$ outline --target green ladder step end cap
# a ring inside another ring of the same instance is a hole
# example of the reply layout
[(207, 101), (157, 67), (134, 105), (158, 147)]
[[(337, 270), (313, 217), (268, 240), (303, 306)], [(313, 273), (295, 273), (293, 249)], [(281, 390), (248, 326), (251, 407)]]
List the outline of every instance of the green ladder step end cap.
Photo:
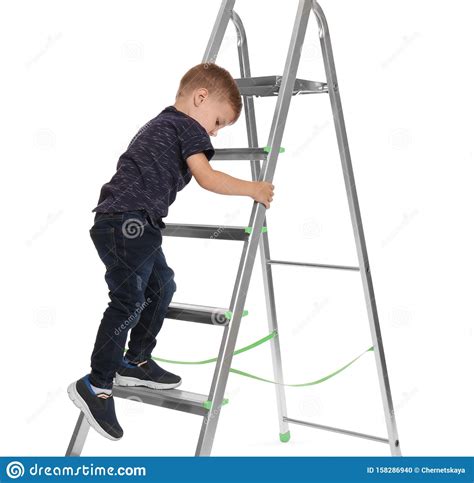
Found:
[[(207, 400), (208, 401), (204, 401), (203, 404), (204, 407), (209, 410), (211, 407), (211, 401)], [(229, 400), (228, 398), (224, 398), (222, 404), (223, 405), (228, 404)]]
[[(232, 315), (232, 311), (226, 311), (225, 313), (225, 317), (229, 320), (231, 319)], [(243, 310), (242, 317), (246, 316), (247, 314), (248, 316), (248, 310)]]
[(280, 433), (279, 438), (280, 436), (280, 441), (285, 443), (289, 441), (290, 439), (290, 431), (285, 432), (287, 433)]
[[(249, 235), (252, 231), (252, 227), (245, 227), (245, 233), (249, 233)], [(261, 233), (266, 233), (268, 231), (268, 227), (264, 226), (261, 229)]]
[[(269, 153), (271, 151), (271, 147), (269, 146), (267, 146), (263, 148), (265, 152)], [(281, 153), (285, 152), (285, 148), (281, 147), (280, 146), (279, 153)]]

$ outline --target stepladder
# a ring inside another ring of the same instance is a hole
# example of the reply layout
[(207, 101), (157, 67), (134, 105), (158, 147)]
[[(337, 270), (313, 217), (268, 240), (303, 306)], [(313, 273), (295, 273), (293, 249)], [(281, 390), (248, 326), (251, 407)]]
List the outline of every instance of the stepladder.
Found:
[[(209, 64), (216, 61), (228, 25), (231, 20), (236, 30), (240, 77), (235, 79), (242, 96), (247, 132), (247, 148), (216, 149), (213, 160), (249, 161), (252, 180), (272, 182), (279, 155), (283, 150), (281, 145), (292, 96), (299, 94), (329, 94), (331, 107), (358, 259), (358, 266), (346, 266), (273, 260), (270, 256), (269, 239), (265, 205), (254, 201), (247, 226), (223, 226), (167, 223), (162, 234), (166, 236), (196, 238), (212, 238), (216, 240), (231, 240), (243, 242), (243, 246), (232, 295), (227, 308), (171, 302), (165, 318), (221, 326), (223, 333), (210, 390), (207, 394), (199, 394), (179, 389), (155, 390), (144, 387), (113, 386), (114, 396), (201, 416), (203, 420), (195, 452), (195, 456), (207, 456), (211, 454), (222, 407), (228, 402), (225, 393), (241, 322), (247, 312), (244, 307), (258, 249), (260, 256), (269, 331), (277, 334), (270, 341), (278, 420), (279, 440), (287, 443), (290, 438), (289, 424), (297, 424), (388, 444), (392, 455), (401, 455), (400, 446), (380, 326), (345, 125), (328, 26), (323, 10), (316, 0), (298, 0), (297, 9), (283, 73), (279, 75), (251, 77), (247, 38), (243, 23), (235, 9), (235, 0), (222, 0), (202, 61)], [(360, 272), (368, 318), (387, 433), (387, 438), (288, 417), (283, 378), (283, 371), (273, 282), (272, 265), (281, 264), (353, 270)], [(311, 11), (317, 22), (326, 78), (326, 82), (312, 81), (297, 78), (298, 67)], [(263, 147), (259, 147), (254, 97), (276, 97), (276, 105), (267, 142)], [(89, 429), (84, 413), (80, 412), (65, 456), (79, 456), (83, 449)]]

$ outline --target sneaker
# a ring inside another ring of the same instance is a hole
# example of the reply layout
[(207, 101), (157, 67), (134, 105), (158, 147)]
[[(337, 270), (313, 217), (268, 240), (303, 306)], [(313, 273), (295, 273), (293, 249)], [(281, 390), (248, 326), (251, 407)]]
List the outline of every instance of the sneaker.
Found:
[(114, 384), (121, 386), (144, 386), (153, 389), (169, 389), (178, 387), (182, 382), (181, 377), (169, 372), (162, 368), (151, 358), (136, 364), (132, 364), (128, 359), (124, 357), (120, 366), (116, 373)]
[(89, 374), (69, 385), (67, 390), (70, 398), (73, 402), (83, 413), (90, 426), (94, 428), (98, 433), (107, 438), (115, 441), (121, 439), (123, 435), (123, 431), (117, 420), (115, 412), (114, 400), (112, 394), (102, 393), (96, 394), (92, 388), (89, 379)]

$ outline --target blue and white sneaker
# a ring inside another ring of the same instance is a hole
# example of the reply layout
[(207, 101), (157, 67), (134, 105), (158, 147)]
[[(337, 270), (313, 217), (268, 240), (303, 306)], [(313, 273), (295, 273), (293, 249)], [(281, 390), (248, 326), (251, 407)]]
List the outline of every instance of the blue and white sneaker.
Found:
[(125, 356), (120, 366), (115, 375), (114, 384), (120, 386), (144, 386), (153, 389), (170, 389), (178, 387), (182, 381), (181, 377), (163, 369), (151, 358), (136, 364), (130, 362)]
[(69, 385), (67, 390), (70, 398), (73, 402), (84, 414), (88, 422), (98, 433), (107, 438), (115, 441), (121, 439), (123, 435), (123, 431), (117, 420), (115, 412), (114, 400), (112, 394), (102, 393), (96, 394), (92, 388), (89, 379), (89, 374)]

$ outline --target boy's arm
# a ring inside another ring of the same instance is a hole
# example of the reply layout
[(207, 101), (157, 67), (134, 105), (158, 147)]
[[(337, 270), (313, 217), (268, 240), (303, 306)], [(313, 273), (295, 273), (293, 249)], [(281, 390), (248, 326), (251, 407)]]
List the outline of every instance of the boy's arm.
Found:
[(252, 198), (256, 201), (264, 204), (268, 210), (273, 197), (274, 185), (268, 182), (260, 181), (248, 181), (233, 177), (225, 173), (213, 169), (210, 165), (206, 155), (201, 152), (192, 155), (186, 158), (187, 163), (192, 174), (200, 186), (205, 189), (219, 194), (230, 195), (239, 195), (248, 196)]

